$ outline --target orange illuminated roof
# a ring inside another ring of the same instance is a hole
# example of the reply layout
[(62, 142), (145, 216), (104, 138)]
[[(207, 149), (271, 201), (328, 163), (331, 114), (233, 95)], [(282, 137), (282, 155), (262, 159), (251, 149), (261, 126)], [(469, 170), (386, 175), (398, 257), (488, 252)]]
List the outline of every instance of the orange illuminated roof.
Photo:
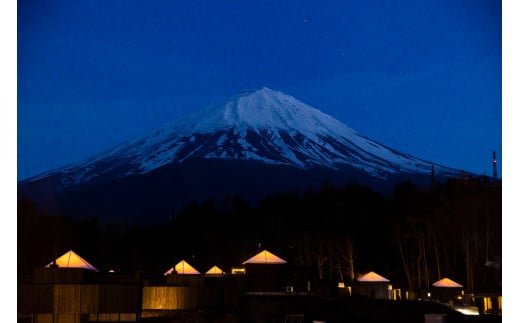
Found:
[(196, 269), (186, 262), (187, 261), (182, 260), (173, 267), (168, 270), (168, 271), (163, 274), (166, 275), (173, 273), (175, 271), (176, 274), (201, 274)]
[[(74, 252), (74, 251), (70, 250), (60, 257), (56, 259), (56, 265), (60, 268), (80, 268), (98, 272), (98, 270), (84, 259)], [(44, 267), (51, 267), (54, 262), (51, 262)]]
[(279, 257), (266, 250), (264, 250), (259, 253), (243, 262), (243, 264), (248, 264), (246, 263), (253, 264), (283, 264), (287, 263), (286, 261)]
[(459, 284), (448, 278), (444, 278), (440, 280), (434, 283), (433, 282), (433, 286), (437, 287), (441, 287), (458, 288), (463, 287), (463, 285)]
[(390, 281), (386, 278), (374, 272), (370, 272), (368, 273), (363, 275), (357, 278), (358, 281), (365, 282), (388, 282)]
[(211, 275), (220, 275), (225, 274), (219, 267), (215, 265), (216, 266), (211, 267), (206, 273), (206, 274)]

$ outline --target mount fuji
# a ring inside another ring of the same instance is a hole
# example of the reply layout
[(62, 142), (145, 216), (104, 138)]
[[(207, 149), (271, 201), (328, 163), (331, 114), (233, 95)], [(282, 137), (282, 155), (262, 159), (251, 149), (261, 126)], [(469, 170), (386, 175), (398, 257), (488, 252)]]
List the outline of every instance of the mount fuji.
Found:
[(424, 184), (431, 182), (432, 172), (438, 180), (460, 176), (466, 172), (426, 161), (395, 150), (363, 136), (332, 117), (284, 93), (264, 87), (255, 91), (239, 93), (223, 103), (214, 105), (163, 127), (149, 135), (133, 139), (83, 161), (41, 174), (18, 183), (18, 196), (28, 195), (52, 211), (83, 216), (130, 218), (140, 221), (167, 219), (177, 209), (190, 202), (211, 199), (217, 200), (238, 195), (250, 200), (257, 200), (271, 193), (286, 191), (300, 191), (328, 183), (343, 185), (349, 183), (367, 185), (377, 190), (389, 189), (397, 182), (405, 180)]

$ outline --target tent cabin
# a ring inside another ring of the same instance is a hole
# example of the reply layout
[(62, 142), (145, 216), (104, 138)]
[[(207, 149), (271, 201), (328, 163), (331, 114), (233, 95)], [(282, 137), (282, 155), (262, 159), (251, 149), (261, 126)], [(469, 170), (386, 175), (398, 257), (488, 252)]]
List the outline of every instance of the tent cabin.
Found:
[(204, 276), (197, 270), (187, 262), (185, 260), (181, 260), (174, 266), (164, 273), (166, 277), (166, 284), (170, 286), (190, 286), (197, 287), (203, 286), (204, 282)]
[(141, 284), (133, 282), (101, 283), (93, 282), (83, 283), (28, 283), (20, 284), (17, 291), (18, 303), (18, 322), (63, 322), (126, 321), (137, 321), (141, 310), (140, 298), (141, 292)]
[(448, 278), (444, 278), (434, 283), (431, 294), (431, 298), (437, 300), (441, 302), (452, 304), (452, 305), (456, 303), (461, 303), (463, 298), (463, 285), (460, 284)]
[(391, 299), (391, 286), (388, 279), (372, 271), (362, 275), (356, 279), (358, 281), (354, 284), (352, 292), (354, 296), (355, 295), (362, 296), (375, 299)]
[(18, 299), (18, 314), (19, 320), (31, 322), (59, 322), (122, 321), (137, 321), (140, 310), (140, 301), (141, 287), (139, 274), (101, 273), (87, 261), (70, 249), (69, 251), (41, 268), (35, 268), (33, 280), (19, 284), (17, 293)]
[(174, 274), (185, 275), (198, 275), (201, 273), (198, 271), (192, 266), (184, 260), (181, 260), (174, 266), (164, 273), (164, 275)]
[(92, 271), (98, 272), (98, 270), (87, 261), (72, 250), (70, 250), (44, 267), (49, 268), (55, 267), (60, 268), (79, 268)]
[(166, 278), (166, 285), (155, 285), (143, 286), (142, 303), (142, 318), (168, 317), (177, 311), (195, 310), (209, 306), (219, 307), (225, 304), (224, 294), (222, 286), (213, 284), (206, 284), (206, 279), (220, 280), (219, 276), (225, 276), (222, 270), (216, 266), (212, 267), (207, 273), (202, 274), (190, 264), (183, 259), (163, 274)]
[(245, 288), (245, 273), (235, 274), (229, 274), (225, 272), (219, 267), (215, 265), (206, 271), (204, 275), (204, 287), (207, 289), (212, 289), (220, 298), (222, 306), (231, 306), (235, 307), (239, 305), (241, 295)]
[(248, 259), (243, 262), (244, 265), (251, 264), (285, 264), (288, 262), (283, 259), (266, 250), (263, 250), (255, 255)]
[(42, 268), (36, 268), (33, 272), (33, 281), (36, 283), (82, 283), (89, 280), (93, 273), (99, 273), (98, 269), (96, 268), (83, 258), (70, 249), (68, 252), (50, 262)]
[(222, 269), (215, 265), (209, 269), (205, 274), (207, 276), (220, 276), (225, 275), (225, 273)]
[(263, 250), (242, 262), (245, 267), (245, 272), (246, 280), (245, 287), (247, 292), (279, 292), (286, 291), (288, 287), (286, 286), (287, 274), (287, 261), (279, 257), (267, 250)]

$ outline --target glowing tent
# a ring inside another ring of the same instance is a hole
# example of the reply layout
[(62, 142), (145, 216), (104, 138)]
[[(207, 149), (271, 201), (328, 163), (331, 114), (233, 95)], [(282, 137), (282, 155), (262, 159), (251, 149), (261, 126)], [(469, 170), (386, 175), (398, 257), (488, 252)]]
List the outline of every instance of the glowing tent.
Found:
[(374, 299), (391, 299), (391, 286), (388, 279), (372, 271), (363, 275), (362, 275), (357, 278), (357, 283), (354, 284), (352, 290), (353, 295), (358, 295), (369, 298)]
[(440, 280), (434, 283), (433, 282), (433, 286), (438, 287), (457, 288), (460, 288), (464, 286), (448, 278), (444, 278)]
[(174, 272), (177, 274), (185, 275), (196, 274), (200, 274), (200, 272), (198, 271), (184, 260), (182, 260), (173, 267), (168, 270), (168, 271), (164, 273), (164, 275), (168, 275), (173, 273)]
[(288, 262), (277, 256), (266, 250), (264, 250), (259, 253), (243, 262), (243, 264), (284, 264)]
[(216, 266), (211, 267), (206, 273), (208, 275), (221, 275), (225, 274), (219, 267), (215, 265)]
[[(73, 251), (69, 249), (69, 251), (60, 257), (55, 260), (55, 264), (60, 268), (80, 268), (93, 271), (98, 272), (98, 270), (88, 262)], [(51, 267), (54, 263), (54, 261), (44, 266), (48, 268)]]
[(434, 288), (431, 291), (431, 298), (441, 302), (452, 304), (458, 303), (462, 299), (463, 291), (463, 287), (461, 284), (457, 283), (452, 280), (447, 278), (444, 278), (432, 284)]
[(386, 278), (374, 272), (370, 272), (368, 273), (363, 275), (357, 278), (358, 281), (363, 282), (388, 282), (390, 281)]

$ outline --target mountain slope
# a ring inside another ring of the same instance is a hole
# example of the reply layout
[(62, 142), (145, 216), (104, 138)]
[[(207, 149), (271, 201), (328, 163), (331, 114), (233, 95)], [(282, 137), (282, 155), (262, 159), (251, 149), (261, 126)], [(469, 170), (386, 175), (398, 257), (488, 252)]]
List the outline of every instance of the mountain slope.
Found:
[(149, 135), (131, 140), (84, 161), (33, 177), (19, 183), (19, 194), (32, 196), (58, 211), (94, 215), (118, 214), (122, 217), (132, 213), (147, 214), (153, 204), (157, 212), (167, 213), (190, 201), (241, 194), (256, 199), (272, 192), (287, 190), (300, 190), (317, 186), (325, 182), (340, 184), (353, 182), (380, 188), (405, 179), (420, 179), (427, 182), (431, 178), (432, 166), (438, 178), (458, 176), (462, 171), (432, 163), (392, 149), (363, 136), (332, 117), (281, 92), (265, 88), (256, 91), (241, 93), (223, 103), (212, 106), (168, 125)]
[[(116, 176), (125, 176), (133, 174), (143, 174), (170, 163), (181, 163), (194, 158), (256, 160), (271, 164), (289, 165), (303, 169), (321, 166), (337, 169), (343, 165), (350, 165), (378, 177), (385, 178), (389, 175), (400, 173), (416, 173), (429, 174), (434, 164), (399, 152), (360, 135), (337, 120), (283, 93), (266, 88), (250, 93), (243, 93), (234, 97), (224, 104), (213, 106), (177, 122), (166, 126), (150, 135), (132, 140), (78, 164), (60, 168), (56, 172), (68, 175), (65, 185), (76, 184), (88, 181), (97, 176), (112, 174)], [(439, 172), (455, 175), (460, 171), (438, 165), (434, 165)], [(35, 180), (55, 173), (51, 172), (28, 180)]]

